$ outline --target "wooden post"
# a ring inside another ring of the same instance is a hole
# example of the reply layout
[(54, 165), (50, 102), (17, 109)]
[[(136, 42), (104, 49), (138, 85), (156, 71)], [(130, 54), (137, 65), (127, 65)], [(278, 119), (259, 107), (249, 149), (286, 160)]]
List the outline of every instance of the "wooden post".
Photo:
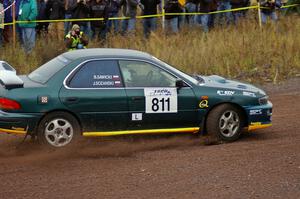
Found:
[(262, 27), (261, 14), (261, 10), (260, 3), (258, 0), (258, 13), (259, 25), (260, 29)]
[(13, 25), (13, 46), (16, 47), (16, 19), (15, 21), (16, 10), (14, 9), (16, 9), (15, 5), (15, 1), (14, 0), (12, 7), (12, 16), (13, 20), (12, 23), (13, 21), (12, 27)]
[(164, 31), (165, 27), (165, 8), (164, 10), (165, 4), (165, 0), (162, 0), (161, 4), (162, 2), (162, 28)]

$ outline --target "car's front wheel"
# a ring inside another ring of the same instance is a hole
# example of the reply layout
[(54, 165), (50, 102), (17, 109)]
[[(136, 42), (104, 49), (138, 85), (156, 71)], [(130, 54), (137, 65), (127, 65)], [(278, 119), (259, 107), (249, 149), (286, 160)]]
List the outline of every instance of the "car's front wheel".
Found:
[(47, 114), (40, 122), (37, 131), (37, 136), (39, 143), (46, 144), (46, 145), (59, 148), (59, 147), (63, 147), (68, 145), (76, 139), (80, 134), (80, 127), (78, 122), (76, 118), (74, 118), (71, 114), (64, 112), (54, 112)]
[(243, 124), (244, 120), (243, 115), (239, 109), (234, 106), (230, 104), (222, 104), (213, 109), (209, 114), (206, 123), (206, 129), (208, 134), (216, 139), (216, 141), (221, 141), (230, 142), (234, 141), (238, 139), (241, 133), (243, 126)]

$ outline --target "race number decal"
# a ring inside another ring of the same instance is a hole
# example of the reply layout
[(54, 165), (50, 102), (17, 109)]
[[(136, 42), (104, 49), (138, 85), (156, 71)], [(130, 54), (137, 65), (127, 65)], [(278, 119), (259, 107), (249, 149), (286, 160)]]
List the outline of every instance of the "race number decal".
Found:
[(145, 101), (146, 113), (176, 113), (177, 111), (177, 92), (176, 88), (146, 88), (144, 89)]

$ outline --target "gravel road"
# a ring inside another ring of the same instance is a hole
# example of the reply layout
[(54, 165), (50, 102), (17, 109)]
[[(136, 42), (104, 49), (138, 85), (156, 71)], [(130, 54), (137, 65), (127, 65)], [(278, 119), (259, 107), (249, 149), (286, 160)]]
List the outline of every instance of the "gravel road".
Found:
[(300, 197), (300, 79), (295, 79), (278, 86), (268, 85), (263, 87), (270, 93), (270, 98), (274, 105), (272, 127), (245, 134), (237, 142), (225, 144), (207, 146), (201, 139), (188, 135), (141, 136), (98, 139), (84, 139), (75, 147), (64, 150), (52, 151), (41, 151), (37, 145), (29, 141), (21, 145), (22, 137), (12, 135), (0, 135), (0, 198), (6, 199), (19, 198), (70, 198), (74, 199), (79, 198), (136, 198), (140, 199), (145, 198), (224, 198), (228, 199), (241, 198), (272, 198), (299, 199)]

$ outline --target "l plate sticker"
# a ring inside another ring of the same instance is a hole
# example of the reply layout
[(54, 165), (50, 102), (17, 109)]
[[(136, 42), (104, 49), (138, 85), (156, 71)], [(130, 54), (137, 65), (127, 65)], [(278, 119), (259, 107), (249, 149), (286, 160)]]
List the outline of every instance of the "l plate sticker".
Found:
[(142, 121), (142, 113), (132, 113), (132, 121)]

